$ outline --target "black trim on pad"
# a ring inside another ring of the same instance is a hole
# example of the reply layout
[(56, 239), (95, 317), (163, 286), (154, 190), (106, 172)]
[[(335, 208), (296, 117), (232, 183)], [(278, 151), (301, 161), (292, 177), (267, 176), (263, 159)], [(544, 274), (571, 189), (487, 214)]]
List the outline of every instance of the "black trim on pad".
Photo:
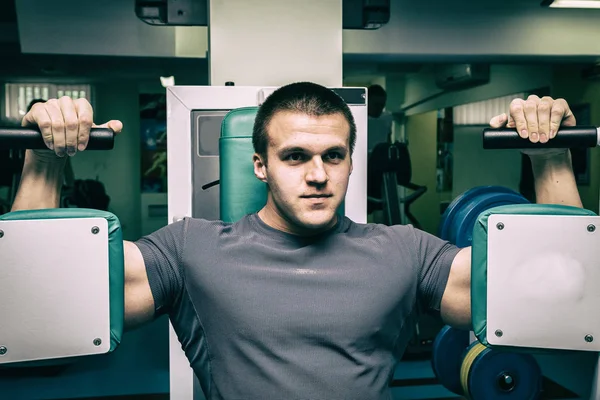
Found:
[(332, 89), (335, 93), (339, 95), (348, 105), (366, 105), (367, 97), (367, 90), (363, 88), (335, 88), (337, 89)]

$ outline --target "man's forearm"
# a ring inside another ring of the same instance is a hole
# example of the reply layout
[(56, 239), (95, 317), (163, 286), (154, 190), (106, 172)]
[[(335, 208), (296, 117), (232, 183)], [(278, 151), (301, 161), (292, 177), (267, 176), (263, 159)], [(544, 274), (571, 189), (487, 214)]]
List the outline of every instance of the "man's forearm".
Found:
[(531, 159), (534, 178), (535, 182), (536, 202), (542, 204), (558, 204), (579, 207), (583, 207), (572, 168), (570, 151), (564, 153), (547, 156), (532, 156)]
[(37, 209), (54, 208), (59, 207), (64, 167), (66, 159), (57, 159), (38, 157), (30, 150), (26, 152), (20, 185), (12, 206), (12, 211)]

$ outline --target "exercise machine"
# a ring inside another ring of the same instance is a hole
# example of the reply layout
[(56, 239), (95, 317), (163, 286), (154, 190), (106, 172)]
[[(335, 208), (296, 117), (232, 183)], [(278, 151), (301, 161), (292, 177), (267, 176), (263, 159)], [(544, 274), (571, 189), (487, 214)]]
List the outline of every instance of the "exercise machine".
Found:
[[(472, 282), (474, 331), (468, 335), (446, 328), (440, 335), (433, 367), (446, 387), (476, 399), (491, 399), (509, 394), (518, 398), (540, 398), (542, 392), (541, 377), (550, 361), (563, 362), (575, 351), (597, 357), (599, 323), (590, 318), (600, 299), (596, 289), (600, 283), (600, 273), (595, 272), (596, 248), (595, 235), (600, 219), (587, 210), (563, 206), (532, 205), (520, 200), (501, 205), (491, 202), (494, 206), (483, 211), (475, 207), (479, 202), (457, 208), (471, 209), (473, 228), (470, 240), (473, 250)], [(0, 294), (0, 317), (7, 322), (0, 325), (0, 365), (3, 371), (29, 371), (67, 365), (74, 371), (80, 359), (116, 353), (122, 337), (123, 287), (122, 242), (118, 220), (113, 214), (95, 210), (57, 209), (9, 213), (0, 219), (0, 252), (5, 261), (1, 284), (5, 289)], [(234, 220), (265, 200), (255, 197), (260, 181), (240, 178), (242, 172), (250, 177), (250, 160), (247, 167), (237, 161), (240, 154), (252, 154), (250, 129), (257, 106), (235, 108), (241, 122), (222, 130), (218, 148), (231, 159), (218, 158), (223, 181), (211, 186), (238, 192), (231, 196), (218, 196), (221, 218)], [(1, 132), (0, 146), (33, 147), (44, 145), (40, 139), (20, 139), (40, 134), (32, 131), (18, 129)], [(111, 149), (113, 141), (111, 131), (93, 129), (89, 149)], [(171, 366), (172, 372), (193, 380), (193, 375), (187, 362)], [(443, 371), (453, 362), (459, 366), (459, 381), (447, 381)], [(591, 394), (597, 378), (590, 376), (586, 387), (579, 387), (579, 395)], [(77, 244), (72, 259), (64, 259), (65, 244)], [(590, 127), (585, 137), (586, 145), (591, 145), (591, 134), (598, 132)], [(190, 193), (186, 206), (193, 211), (193, 199), (199, 198)], [(253, 201), (236, 201), (238, 196), (255, 196)], [(33, 293), (24, 302), (15, 302), (14, 298), (23, 298), (23, 293)], [(566, 140), (571, 133), (566, 129), (558, 134)], [(546, 238), (538, 243), (525, 240), (532, 237)], [(466, 196), (460, 200), (466, 204), (477, 196)], [(528, 260), (527, 268), (519, 268), (523, 259)], [(546, 283), (540, 281), (540, 268), (545, 275)], [(22, 243), (34, 243), (34, 252)], [(81, 269), (81, 259), (86, 259), (86, 270)], [(558, 257), (564, 262), (548, 266)], [(553, 249), (552, 259), (547, 258), (548, 248)], [(57, 280), (55, 276), (67, 276), (71, 279)], [(63, 377), (60, 373), (52, 379), (60, 381)], [(172, 362), (177, 362), (177, 354), (172, 354)], [(577, 131), (573, 129), (573, 138), (578, 139)], [(76, 277), (78, 285), (71, 284)]]
[[(368, 213), (377, 210), (383, 210), (383, 221), (386, 225), (411, 224), (421, 230), (420, 224), (410, 211), (410, 205), (428, 191), (426, 186), (415, 184), (412, 180), (412, 169), (409, 151), (406, 143), (400, 142), (393, 143), (379, 143), (368, 156), (368, 182), (367, 186), (368, 204)], [(399, 196), (399, 188), (404, 188), (413, 192), (405, 197)]]
[[(600, 299), (597, 288), (600, 283), (600, 277), (595, 264), (598, 256), (596, 230), (600, 219), (594, 213), (580, 208), (557, 205), (532, 204), (518, 193), (504, 187), (484, 186), (469, 190), (454, 200), (443, 215), (439, 236), (461, 247), (472, 246), (472, 267), (471, 276), (473, 333), (445, 326), (436, 337), (432, 359), (432, 367), (440, 383), (457, 395), (475, 399), (532, 399), (553, 398), (551, 383), (560, 385), (569, 394), (591, 399), (598, 399), (597, 386), (598, 376), (594, 369), (599, 347), (597, 340), (600, 324), (593, 316)], [(556, 147), (596, 147), (600, 141), (596, 127), (561, 128), (556, 138), (544, 145), (522, 140), (514, 130), (500, 129), (484, 129), (482, 138), (485, 149)]]

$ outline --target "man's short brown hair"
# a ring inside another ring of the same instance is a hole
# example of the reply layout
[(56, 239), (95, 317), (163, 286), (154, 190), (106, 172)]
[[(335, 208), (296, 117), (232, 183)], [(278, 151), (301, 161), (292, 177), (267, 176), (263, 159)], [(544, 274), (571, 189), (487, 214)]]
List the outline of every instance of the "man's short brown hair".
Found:
[(283, 86), (271, 94), (260, 107), (253, 128), (253, 144), (255, 152), (266, 158), (268, 143), (268, 135), (267, 128), (274, 115), (278, 112), (294, 112), (316, 117), (341, 113), (349, 124), (350, 153), (352, 154), (356, 140), (356, 126), (352, 113), (344, 100), (332, 90), (317, 84), (308, 82), (300, 82)]

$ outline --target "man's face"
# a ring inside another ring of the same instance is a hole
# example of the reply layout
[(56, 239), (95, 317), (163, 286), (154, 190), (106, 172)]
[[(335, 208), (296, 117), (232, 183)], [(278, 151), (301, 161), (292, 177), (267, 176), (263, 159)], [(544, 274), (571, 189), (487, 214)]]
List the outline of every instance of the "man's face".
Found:
[(267, 160), (263, 160), (258, 154), (254, 156), (255, 175), (270, 186), (267, 206), (259, 213), (266, 223), (278, 229), (295, 234), (311, 234), (331, 227), (336, 223), (335, 213), (345, 196), (352, 167), (349, 145), (350, 127), (344, 116), (340, 113), (318, 117), (312, 117), (304, 114), (288, 112), (279, 112), (273, 116), (268, 127), (269, 143), (267, 147)]

